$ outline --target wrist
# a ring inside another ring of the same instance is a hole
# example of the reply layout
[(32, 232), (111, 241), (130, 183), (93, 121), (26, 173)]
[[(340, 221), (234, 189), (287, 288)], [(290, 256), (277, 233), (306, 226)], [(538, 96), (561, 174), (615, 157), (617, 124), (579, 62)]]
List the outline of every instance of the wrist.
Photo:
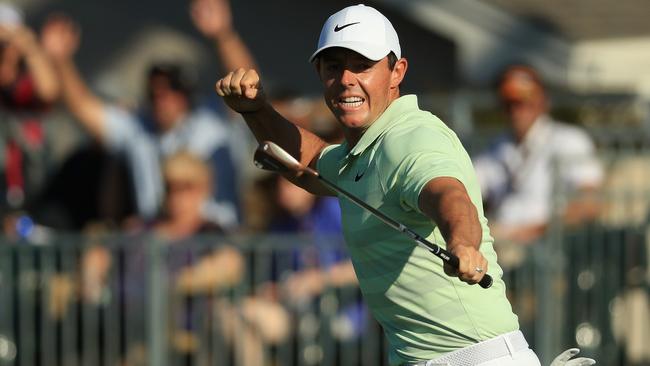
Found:
[(233, 30), (235, 29), (228, 29), (220, 30), (212, 34), (212, 38), (216, 41), (219, 42), (223, 42), (231, 40), (239, 35)]
[(480, 241), (479, 243), (472, 243), (471, 241), (464, 239), (452, 239), (447, 243), (447, 247), (450, 251), (456, 248), (460, 248), (464, 247), (477, 249), (480, 245)]
[(264, 102), (260, 102), (259, 106), (255, 105), (246, 106), (243, 110), (235, 110), (243, 116), (248, 117), (256, 117), (259, 115), (264, 117), (266, 114), (272, 112), (268, 109), (274, 109), (268, 103)]

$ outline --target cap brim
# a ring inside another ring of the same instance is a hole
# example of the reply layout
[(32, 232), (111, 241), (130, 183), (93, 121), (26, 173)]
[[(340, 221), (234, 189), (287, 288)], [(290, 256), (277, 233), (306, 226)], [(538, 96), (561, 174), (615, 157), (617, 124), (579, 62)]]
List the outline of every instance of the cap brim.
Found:
[(335, 47), (339, 47), (348, 49), (358, 53), (372, 61), (378, 61), (382, 59), (388, 55), (392, 51), (385, 47), (381, 46), (370, 45), (366, 43), (354, 42), (337, 42), (335, 43), (331, 43), (318, 49), (313, 53), (309, 59), (309, 62), (313, 62), (313, 60), (317, 57), (319, 53), (327, 49)]

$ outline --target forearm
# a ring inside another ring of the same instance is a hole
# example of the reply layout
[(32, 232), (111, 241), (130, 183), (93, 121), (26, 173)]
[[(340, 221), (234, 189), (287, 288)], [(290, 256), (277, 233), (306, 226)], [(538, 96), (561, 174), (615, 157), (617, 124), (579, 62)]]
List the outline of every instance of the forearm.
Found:
[(594, 186), (586, 186), (579, 189), (574, 198), (570, 200), (564, 210), (564, 223), (568, 225), (577, 225), (596, 219), (602, 211), (603, 205), (599, 193), (600, 193), (598, 187)]
[(59, 97), (59, 84), (54, 67), (40, 47), (34, 46), (25, 51), (25, 62), (33, 79), (37, 95), (38, 95), (39, 99), (47, 103), (52, 103)]
[(93, 94), (87, 87), (72, 60), (68, 59), (56, 60), (55, 65), (61, 81), (61, 86), (64, 100), (71, 112), (79, 121), (89, 133), (99, 140), (104, 140), (106, 133), (104, 123), (104, 105), (102, 101)]
[(256, 138), (259, 143), (267, 140), (272, 141), (280, 146), (304, 165), (309, 165), (311, 162), (327, 144), (317, 136), (309, 131), (294, 124), (275, 111), (271, 105), (266, 104), (262, 109), (256, 112), (242, 114), (248, 126)]
[[(321, 151), (326, 147), (327, 143), (314, 134), (292, 123), (283, 117), (270, 105), (265, 96), (258, 73), (253, 69), (246, 70), (241, 68), (236, 71), (230, 72), (224, 77), (216, 82), (215, 87), (217, 94), (223, 97), (227, 105), (233, 110), (241, 113), (258, 142), (269, 140), (277, 144), (302, 164), (313, 168)], [(308, 174), (303, 174), (299, 171), (285, 173), (284, 176), (294, 183), (314, 194), (321, 195), (333, 195), (331, 191), (323, 186), (318, 179)]]
[(462, 184), (453, 178), (438, 178), (430, 182), (425, 188), (420, 196), (420, 208), (426, 215), (436, 222), (449, 248), (458, 245), (470, 246), (477, 249), (480, 247), (482, 236), (482, 229), (476, 208), (470, 199)]
[(341, 262), (334, 265), (326, 271), (326, 283), (331, 287), (341, 287), (351, 285), (358, 285), (358, 280), (351, 261), (347, 260), (348, 261)]
[[(251, 130), (258, 142), (271, 141), (277, 144), (294, 157), (304, 166), (310, 166), (314, 167), (314, 163), (318, 157), (323, 148), (327, 146), (327, 143), (311, 132), (294, 124), (286, 119), (277, 112), (267, 103), (262, 109), (256, 112), (242, 114), (250, 130)], [(315, 194), (322, 195), (331, 195), (332, 193), (321, 185), (316, 178), (306, 174), (299, 176), (292, 172), (282, 174), (295, 184)]]
[(221, 61), (221, 63), (226, 72), (232, 71), (239, 68), (248, 69), (257, 69), (254, 59), (252, 55), (237, 32), (233, 30), (225, 31), (217, 35), (213, 38), (216, 50)]

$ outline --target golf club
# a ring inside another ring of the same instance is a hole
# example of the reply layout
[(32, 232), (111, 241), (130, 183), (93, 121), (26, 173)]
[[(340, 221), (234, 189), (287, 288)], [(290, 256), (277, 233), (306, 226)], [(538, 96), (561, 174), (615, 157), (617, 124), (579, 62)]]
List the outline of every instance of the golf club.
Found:
[[(313, 169), (303, 165), (295, 159), (295, 158), (273, 142), (265, 141), (257, 148), (254, 157), (254, 162), (257, 167), (263, 169), (276, 172), (282, 172), (295, 171), (314, 176), (329, 188), (345, 197), (355, 204), (368, 211), (385, 223), (395, 229), (405, 234), (414, 240), (421, 246), (440, 258), (446, 263), (457, 269), (459, 266), (459, 260), (456, 256), (424, 238), (409, 228), (391, 218), (325, 178)], [(492, 284), (493, 280), (491, 276), (486, 273), (478, 284), (483, 288), (489, 288)]]

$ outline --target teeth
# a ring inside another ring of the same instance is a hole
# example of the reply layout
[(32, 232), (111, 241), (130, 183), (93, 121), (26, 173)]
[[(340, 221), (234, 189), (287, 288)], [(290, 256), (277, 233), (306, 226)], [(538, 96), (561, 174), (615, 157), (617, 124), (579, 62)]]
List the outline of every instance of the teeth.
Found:
[(346, 98), (341, 98), (340, 102), (345, 105), (349, 107), (356, 107), (360, 106), (363, 102), (363, 98), (359, 97), (344, 97)]

